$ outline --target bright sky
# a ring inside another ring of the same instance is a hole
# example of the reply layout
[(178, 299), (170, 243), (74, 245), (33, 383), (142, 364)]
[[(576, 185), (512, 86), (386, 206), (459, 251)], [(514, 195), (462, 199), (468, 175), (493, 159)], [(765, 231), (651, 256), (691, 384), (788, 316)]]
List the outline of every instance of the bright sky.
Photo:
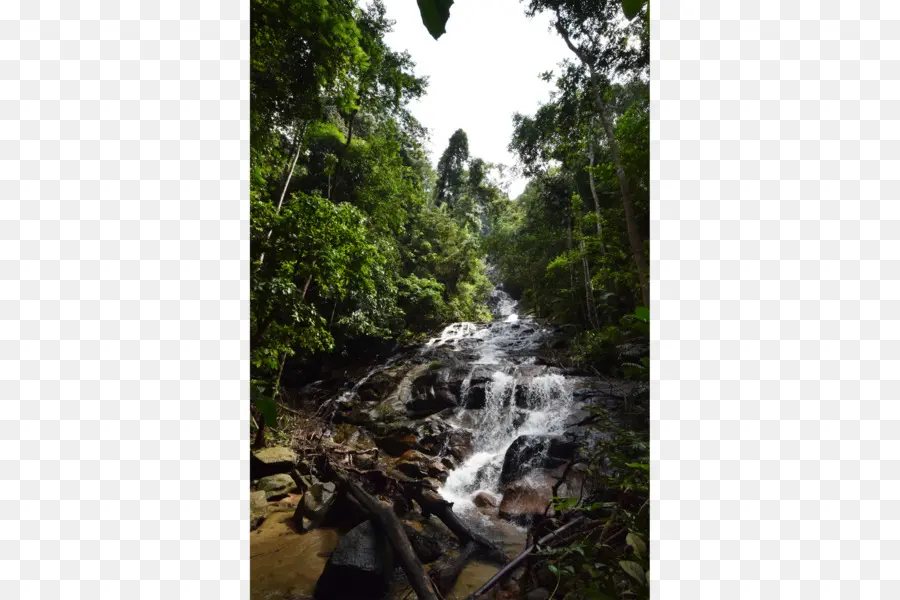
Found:
[[(411, 106), (412, 113), (432, 133), (428, 150), (435, 165), (453, 132), (460, 127), (467, 132), (471, 156), (513, 167), (516, 159), (507, 149), (512, 133), (512, 115), (516, 112), (532, 115), (539, 105), (548, 99), (553, 86), (538, 79), (540, 72), (558, 69), (558, 64), (570, 54), (562, 40), (548, 29), (550, 21), (546, 15), (528, 19), (519, 0), (456, 0), (451, 9), (446, 33), (437, 41), (432, 38), (422, 23), (416, 0), (384, 0), (388, 17), (396, 22), (393, 32), (386, 37), (388, 42), (396, 51), (407, 50), (416, 64), (416, 74), (430, 78), (426, 96)], [(514, 198), (523, 191), (526, 179), (513, 179), (509, 192)]]

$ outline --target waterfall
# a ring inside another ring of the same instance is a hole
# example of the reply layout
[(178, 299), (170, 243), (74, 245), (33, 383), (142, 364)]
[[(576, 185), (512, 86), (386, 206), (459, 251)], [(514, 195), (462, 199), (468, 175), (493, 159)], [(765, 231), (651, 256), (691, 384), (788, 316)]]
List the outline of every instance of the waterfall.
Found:
[[(533, 361), (533, 357), (512, 355), (510, 351), (527, 349), (542, 338), (541, 329), (530, 317), (519, 317), (516, 311), (517, 303), (501, 290), (496, 290), (493, 299), (495, 321), (490, 327), (481, 329), (455, 324), (448, 327), (433, 343), (455, 343), (462, 339), (476, 337), (481, 339), (473, 365), (494, 369), (485, 385), (484, 408), (461, 411), (455, 420), (458, 426), (472, 430), (474, 443), (473, 453), (451, 473), (439, 493), (454, 504), (454, 510), (469, 520), (486, 520), (472, 505), (472, 497), (481, 490), (500, 493), (500, 474), (506, 452), (515, 440), (521, 435), (554, 435), (562, 433), (572, 406), (572, 393), (567, 388), (565, 376), (554, 373), (525, 377), (518, 368)], [(470, 392), (473, 369), (463, 384), (462, 396), (467, 398)]]

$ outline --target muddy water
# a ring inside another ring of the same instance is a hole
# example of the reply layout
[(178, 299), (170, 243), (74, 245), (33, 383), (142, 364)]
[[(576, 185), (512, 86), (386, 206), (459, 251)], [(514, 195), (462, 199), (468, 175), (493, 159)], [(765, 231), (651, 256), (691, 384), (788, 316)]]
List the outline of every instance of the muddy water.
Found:
[(318, 529), (302, 534), (297, 533), (291, 520), (292, 512), (286, 511), (270, 515), (257, 530), (250, 534), (251, 576), (251, 600), (312, 600), (316, 582), (324, 569), (330, 553), (338, 544), (339, 532), (334, 529)]
[[(286, 511), (270, 515), (257, 530), (250, 534), (251, 574), (251, 600), (312, 600), (316, 583), (324, 568), (330, 553), (337, 545), (341, 533), (334, 529), (318, 529), (302, 534), (297, 533), (291, 521), (292, 512)], [(447, 600), (462, 600), (482, 586), (499, 568), (494, 565), (473, 560), (465, 567)], [(500, 543), (512, 558), (524, 549), (525, 535), (521, 529), (499, 520), (494, 532), (501, 535)], [(405, 597), (409, 600), (409, 589), (403, 580), (402, 571), (398, 568), (395, 574), (396, 584), (389, 595), (390, 600), (401, 600)]]

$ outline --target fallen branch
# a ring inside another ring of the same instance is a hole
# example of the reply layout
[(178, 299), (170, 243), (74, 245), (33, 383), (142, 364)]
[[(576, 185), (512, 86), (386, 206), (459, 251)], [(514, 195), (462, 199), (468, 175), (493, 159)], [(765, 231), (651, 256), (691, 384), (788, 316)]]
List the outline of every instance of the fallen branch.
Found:
[(477, 543), (473, 541), (469, 541), (461, 550), (458, 556), (448, 565), (445, 568), (432, 572), (431, 577), (438, 587), (439, 592), (445, 596), (450, 593), (459, 576), (467, 563), (479, 551), (479, 547)]
[(487, 559), (505, 565), (509, 560), (508, 555), (499, 547), (483, 536), (469, 529), (452, 510), (452, 503), (445, 500), (438, 494), (432, 490), (419, 487), (407, 486), (407, 490), (413, 499), (417, 501), (422, 509), (424, 515), (433, 514), (438, 517), (464, 545), (474, 541), (479, 547), (480, 553)]
[(390, 508), (369, 494), (337, 469), (333, 469), (334, 475), (343, 485), (347, 491), (370, 516), (373, 523), (387, 538), (393, 548), (406, 575), (408, 581), (420, 600), (442, 600), (440, 596), (426, 573), (424, 566), (415, 554), (399, 520)]
[(509, 575), (520, 564), (538, 547), (547, 544), (560, 534), (579, 523), (583, 521), (584, 517), (578, 517), (554, 531), (546, 535), (527, 548), (499, 571), (479, 589), (467, 599), (470, 600), (480, 597)]

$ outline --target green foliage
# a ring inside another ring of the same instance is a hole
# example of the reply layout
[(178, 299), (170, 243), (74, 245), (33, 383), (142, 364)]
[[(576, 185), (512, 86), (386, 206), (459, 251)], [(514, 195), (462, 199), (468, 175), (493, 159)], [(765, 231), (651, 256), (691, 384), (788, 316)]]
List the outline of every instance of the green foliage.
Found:
[[(422, 147), (426, 132), (408, 110), (409, 102), (425, 93), (426, 81), (416, 75), (410, 55), (392, 50), (384, 40), (392, 25), (380, 0), (369, 2), (364, 8), (349, 0), (251, 0), (251, 225), (251, 376), (254, 382), (253, 405), (268, 424), (280, 384), (281, 365), (291, 355), (303, 361), (348, 348), (359, 338), (410, 339), (454, 320), (489, 320), (485, 304), (491, 285), (487, 278), (483, 247), (473, 220), (431, 205), (437, 178)], [(467, 178), (468, 153), (462, 132), (463, 160), (456, 168), (460, 197), (473, 196)], [(483, 162), (476, 163), (477, 192), (490, 191)], [(451, 2), (432, 3), (445, 22)]]
[(437, 40), (446, 32), (446, 22), (448, 21), (450, 8), (453, 4), (453, 0), (418, 0), (418, 4), (423, 23), (426, 27), (431, 35)]

